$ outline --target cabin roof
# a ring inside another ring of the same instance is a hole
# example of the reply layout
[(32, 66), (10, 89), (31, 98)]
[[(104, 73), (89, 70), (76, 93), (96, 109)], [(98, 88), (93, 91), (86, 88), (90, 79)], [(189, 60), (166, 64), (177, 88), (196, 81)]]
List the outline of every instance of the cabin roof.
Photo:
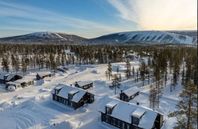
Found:
[(145, 109), (141, 108), (136, 109), (132, 114), (132, 116), (133, 116), (137, 118), (141, 118), (144, 114), (146, 112)]
[(52, 73), (48, 71), (40, 71), (36, 73), (40, 76), (44, 76), (49, 75)]
[(14, 85), (17, 86), (22, 84), (18, 82), (17, 82), (7, 82), (7, 85)]
[(3, 72), (1, 73), (0, 74), (0, 79), (4, 80), (4, 77), (7, 76), (5, 79), (9, 81), (11, 79), (15, 76), (17, 75), (20, 76), (22, 75), (11, 73), (7, 73)]
[(128, 89), (123, 91), (123, 93), (130, 97), (131, 96), (140, 91), (141, 90), (137, 87), (133, 87)]
[[(57, 95), (64, 98), (68, 99), (68, 94), (74, 94), (73, 98), (72, 99), (73, 102), (79, 102), (82, 97), (86, 94), (86, 91), (83, 90), (78, 88), (62, 84), (59, 84), (58, 87), (58, 89), (60, 89), (59, 93)], [(57, 89), (56, 87), (55, 89)]]
[(35, 78), (35, 76), (30, 75), (26, 75), (28, 76), (25, 76), (21, 79), (19, 79), (13, 82), (17, 83), (21, 83), (33, 81)]
[(107, 102), (106, 107), (112, 108), (114, 107), (119, 103), (117, 101), (112, 101), (108, 103)]
[(117, 101), (117, 105), (113, 108), (113, 110), (111, 114), (112, 117), (119, 119), (128, 123), (131, 123), (132, 115), (133, 113), (139, 115), (141, 115), (144, 110), (145, 112), (140, 119), (138, 127), (139, 126), (141, 128), (148, 129), (152, 129), (153, 125), (158, 113), (146, 107), (145, 107), (131, 103), (124, 102), (114, 98), (105, 97), (98, 103), (100, 104), (99, 109), (99, 111), (105, 113), (105, 106), (110, 102), (114, 101), (114, 104), (116, 100)]
[(82, 87), (89, 84), (94, 83), (90, 81), (79, 81), (76, 83), (80, 86), (78, 87)]

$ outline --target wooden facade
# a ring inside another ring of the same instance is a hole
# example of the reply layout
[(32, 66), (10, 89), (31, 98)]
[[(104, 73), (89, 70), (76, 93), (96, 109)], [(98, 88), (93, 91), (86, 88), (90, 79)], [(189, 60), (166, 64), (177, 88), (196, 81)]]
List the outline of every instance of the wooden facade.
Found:
[(54, 74), (46, 72), (47, 73), (44, 72), (40, 72), (42, 73), (37, 73), (36, 76), (36, 80), (40, 80), (45, 78), (48, 77), (52, 77)]
[[(67, 91), (65, 92), (68, 92), (67, 97), (66, 95), (65, 97), (60, 95), (59, 92), (64, 89), (60, 88), (55, 89), (57, 88), (55, 88), (53, 93), (52, 94), (52, 98), (53, 100), (62, 104), (73, 108), (76, 109), (84, 105), (85, 104), (93, 103), (94, 101), (94, 95), (88, 92), (84, 91), (83, 91), (80, 89), (76, 89), (76, 87), (66, 86), (64, 87), (69, 87), (71, 87), (67, 89), (67, 88), (66, 89), (66, 90), (70, 90), (69, 92)], [(73, 100), (73, 98), (76, 96), (74, 95), (78, 95), (78, 93), (82, 95), (78, 97), (81, 97), (77, 100)], [(73, 88), (73, 90), (70, 89)], [(78, 90), (80, 91), (77, 91)], [(73, 92), (74, 91), (76, 92)], [(74, 93), (71, 93), (72, 92)]]
[(1, 74), (0, 77), (1, 75), (0, 79), (0, 83), (4, 84), (8, 82), (13, 82), (19, 79), (23, 79), (21, 78), (23, 77), (17, 74), (4, 74), (6, 75)]
[(138, 95), (139, 95), (140, 90), (137, 88), (133, 88), (123, 91), (121, 91), (120, 96), (120, 100), (128, 102), (133, 99)]
[(159, 129), (162, 127), (163, 123), (163, 115), (160, 114), (147, 108), (144, 108), (138, 105), (136, 105), (116, 100), (117, 103), (113, 102), (113, 104), (111, 101), (105, 104), (103, 104), (102, 108), (100, 108), (101, 117), (101, 121), (118, 128), (123, 129), (146, 129), (144, 128), (151, 129)]
[(75, 84), (75, 87), (81, 88), (85, 90), (89, 89), (89, 88), (93, 87), (93, 82), (75, 82), (74, 86)]
[(9, 89), (9, 86), (14, 86), (16, 90), (18, 87), (22, 87), (22, 88), (32, 85), (34, 85), (34, 80), (30, 80), (20, 79), (14, 82), (10, 82), (6, 83), (6, 89)]
[[(139, 125), (137, 125), (132, 123), (128, 123), (126, 122), (111, 116), (112, 115), (109, 115), (105, 113), (102, 113), (101, 111), (101, 121), (116, 127), (122, 129), (144, 129), (137, 126)], [(158, 115), (155, 121), (154, 125), (152, 129), (161, 129), (162, 123), (163, 125), (163, 120), (162, 116), (158, 114)]]

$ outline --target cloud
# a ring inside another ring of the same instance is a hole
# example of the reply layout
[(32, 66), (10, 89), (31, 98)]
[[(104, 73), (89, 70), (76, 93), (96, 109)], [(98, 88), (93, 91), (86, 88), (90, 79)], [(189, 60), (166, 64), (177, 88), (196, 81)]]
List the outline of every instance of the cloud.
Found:
[[(0, 17), (10, 19), (8, 18), (13, 19), (8, 21), (9, 24), (12, 25), (15, 30), (19, 30), (24, 27), (24, 30), (30, 30), (34, 31), (36, 30), (40, 31), (44, 30), (55, 31), (59, 31), (64, 32), (64, 31), (73, 33), (78, 34), (82, 35), (80, 36), (92, 37), (106, 33), (110, 33), (114, 32), (123, 31), (123, 27), (117, 27), (106, 24), (102, 24), (97, 22), (85, 19), (76, 18), (76, 17), (67, 16), (67, 14), (63, 14), (52, 11), (51, 11), (36, 7), (14, 3), (0, 1), (0, 8), (1, 6)], [(4, 26), (5, 30), (7, 26)], [(11, 26), (7, 28), (11, 29)]]
[(139, 26), (144, 29), (157, 30), (162, 30), (181, 29), (179, 30), (186, 29), (196, 29), (197, 27), (197, 0), (146, 0), (107, 0), (112, 6), (116, 8), (121, 18), (127, 21), (137, 22)]

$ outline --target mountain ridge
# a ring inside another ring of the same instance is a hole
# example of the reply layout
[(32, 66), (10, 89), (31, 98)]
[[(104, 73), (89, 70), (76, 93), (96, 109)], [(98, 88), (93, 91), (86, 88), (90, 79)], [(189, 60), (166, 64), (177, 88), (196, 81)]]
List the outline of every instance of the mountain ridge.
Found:
[(176, 44), (181, 45), (185, 44), (190, 45), (196, 45), (197, 43), (197, 31), (130, 31), (128, 32), (122, 32), (104, 35), (94, 38), (90, 38), (90, 39), (78, 36), (79, 35), (74, 35), (70, 34), (53, 32), (36, 32), (28, 34), (16, 36), (1, 38), (0, 39), (0, 43), (5, 43), (3, 42), (12, 43), (26, 43), (35, 44), (39, 43), (43, 44), (47, 43), (51, 43), (78, 44), (135, 44), (133, 43), (142, 44)]

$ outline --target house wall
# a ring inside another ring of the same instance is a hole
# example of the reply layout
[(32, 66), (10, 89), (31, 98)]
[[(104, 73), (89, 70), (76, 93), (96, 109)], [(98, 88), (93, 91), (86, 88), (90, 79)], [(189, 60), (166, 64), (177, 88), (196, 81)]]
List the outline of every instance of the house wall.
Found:
[(0, 84), (5, 84), (5, 80), (1, 79), (0, 80)]
[(118, 119), (111, 116), (107, 114), (101, 112), (101, 121), (109, 124), (118, 128), (123, 129), (143, 129), (136, 126), (131, 124)]
[(124, 93), (120, 93), (120, 100), (122, 100), (128, 102), (129, 100), (128, 95), (127, 97)]
[(55, 95), (57, 94), (52, 94), (52, 98), (53, 100), (63, 104), (71, 107), (75, 109), (76, 109), (82, 106), (86, 103), (90, 103), (94, 101), (94, 100), (91, 95), (87, 93), (87, 94), (84, 95), (81, 100), (77, 103), (69, 100), (65, 98), (63, 98), (59, 96)]
[(120, 100), (122, 100), (128, 102), (134, 98), (138, 95), (139, 95), (139, 92), (136, 93), (131, 96), (128, 96), (124, 93), (120, 93)]

